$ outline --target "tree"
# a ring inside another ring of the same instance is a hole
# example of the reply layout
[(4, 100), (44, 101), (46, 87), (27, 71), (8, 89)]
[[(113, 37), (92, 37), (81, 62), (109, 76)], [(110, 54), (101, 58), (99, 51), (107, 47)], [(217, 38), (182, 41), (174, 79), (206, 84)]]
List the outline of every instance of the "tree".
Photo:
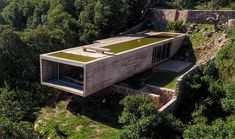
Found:
[(226, 111), (235, 113), (235, 86), (234, 81), (232, 82), (230, 82), (223, 85), (223, 87), (225, 94), (225, 98), (222, 98), (222, 102), (221, 102), (223, 107)]
[(0, 13), (4, 8), (5, 6), (9, 4), (9, 0), (0, 0)]
[(51, 8), (48, 12), (47, 19), (47, 23), (48, 29), (50, 29), (52, 36), (53, 34), (55, 38), (60, 39), (62, 43), (64, 46), (64, 48), (73, 47), (79, 40), (77, 32), (79, 27), (78, 28), (78, 23), (69, 13), (65, 12), (62, 5), (60, 4), (59, 4), (54, 7)]
[(158, 123), (156, 123), (154, 122), (158, 120), (156, 118), (157, 112), (155, 107), (149, 98), (145, 95), (140, 95), (136, 96), (129, 96), (123, 99), (121, 103), (124, 107), (124, 109), (120, 118), (119, 121), (124, 124), (124, 127), (121, 134), (122, 134), (121, 137), (124, 138), (140, 138), (147, 137), (152, 138), (150, 137), (156, 136), (155, 129)]
[(24, 16), (21, 10), (20, 9), (19, 3), (14, 2), (10, 3), (7, 7), (5, 7), (2, 13), (4, 20), (7, 24), (9, 24), (13, 27), (19, 30), (21, 30), (26, 27), (26, 21)]
[(216, 32), (220, 31), (220, 28), (218, 27), (220, 16), (220, 15), (214, 7), (211, 11), (212, 12), (212, 16), (206, 19), (209, 20), (212, 24), (213, 22), (214, 28), (214, 29)]
[(0, 11), (0, 25), (3, 25), (5, 23), (3, 17), (2, 18), (2, 13)]
[(230, 138), (235, 138), (235, 132), (234, 134), (235, 124), (235, 117), (233, 116), (229, 117), (225, 120), (219, 119), (216, 120), (210, 125), (207, 124), (207, 119), (203, 117), (197, 118), (197, 124), (192, 125), (186, 128), (186, 129), (183, 136), (186, 139), (192, 139), (209, 138)]
[(47, 0), (37, 0), (36, 2), (35, 0), (34, 7), (35, 7), (31, 17), (27, 20), (27, 28), (36, 28), (41, 25), (44, 26), (46, 26), (47, 20), (47, 14), (50, 8), (50, 2)]
[(141, 12), (145, 11), (146, 6), (145, 8), (147, 2), (149, 1), (147, 0), (123, 0), (124, 4), (123, 3), (123, 8), (125, 9), (127, 17), (127, 21), (128, 25), (126, 26), (133, 26), (137, 24), (140, 20), (142, 16), (143, 13)]
[(1, 64), (0, 68), (0, 72), (1, 82), (6, 81), (9, 86), (12, 87), (16, 87), (16, 86), (20, 87), (25, 86), (26, 89), (27, 84), (31, 81), (33, 82), (35, 76), (32, 77), (32, 75), (36, 75), (35, 71), (35, 67), (33, 65), (31, 57), (32, 52), (30, 48), (22, 41), (19, 34), (15, 32), (11, 29), (8, 28), (3, 30), (0, 34), (0, 64)]
[(196, 3), (196, 1), (194, 0), (175, 0), (174, 2), (174, 6), (180, 9), (193, 9), (195, 7)]
[[(218, 69), (220, 78), (219, 81), (221, 83), (222, 87), (222, 89), (221, 89), (224, 95), (221, 102), (224, 109), (229, 112), (235, 112), (235, 94), (234, 90), (235, 84), (234, 85), (235, 79), (234, 73), (235, 71), (235, 64), (234, 62), (235, 58), (234, 54), (235, 48), (235, 42), (233, 41), (231, 41), (221, 49), (220, 50), (217, 55), (216, 58), (216, 68)], [(228, 31), (229, 33), (229, 37), (231, 38), (235, 37), (235, 35), (233, 32), (234, 29), (232, 29)]]
[[(166, 113), (163, 113), (159, 114), (156, 109), (156, 108), (150, 98), (146, 95), (138, 95), (134, 96), (128, 96), (124, 98), (121, 102), (121, 103), (124, 107), (122, 114), (119, 119), (120, 124), (121, 123), (125, 125), (121, 131), (121, 138), (170, 138), (175, 137), (181, 134), (181, 123), (172, 116)], [(172, 134), (164, 134), (166, 133), (165, 129), (168, 129), (166, 130)]]
[(23, 122), (15, 123), (13, 122), (8, 118), (1, 116), (0, 117), (0, 139), (14, 139), (18, 138), (23, 139), (38, 139), (39, 137), (37, 133), (33, 130), (33, 127), (31, 123), (27, 122)]
[(5, 22), (9, 24), (14, 28), (18, 30), (22, 30), (26, 28), (27, 26), (27, 20), (32, 16), (35, 6), (34, 8), (35, 3), (34, 5), (33, 1), (27, 0), (12, 0), (4, 9), (2, 13), (2, 15), (4, 19)]

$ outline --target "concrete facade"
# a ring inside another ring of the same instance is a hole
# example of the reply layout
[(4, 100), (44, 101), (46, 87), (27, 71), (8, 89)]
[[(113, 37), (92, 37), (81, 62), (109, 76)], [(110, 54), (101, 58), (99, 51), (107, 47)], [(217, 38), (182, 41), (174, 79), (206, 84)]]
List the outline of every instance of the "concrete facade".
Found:
[[(113, 85), (123, 80), (152, 67), (157, 64), (161, 63), (165, 60), (170, 59), (179, 49), (185, 37), (185, 34), (179, 34), (175, 33), (177, 36), (161, 41), (122, 52), (114, 54), (98, 54), (94, 53), (90, 54), (84, 51), (84, 54), (98, 58), (87, 62), (82, 62), (76, 61), (60, 58), (50, 56), (51, 53), (47, 54), (40, 55), (41, 71), (41, 83), (44, 85), (65, 91), (71, 93), (85, 97), (89, 95), (93, 94), (105, 88)], [(57, 78), (58, 66), (57, 68), (58, 63), (70, 65), (80, 67), (84, 69), (84, 79), (83, 88), (79, 89), (75, 87), (62, 84), (55, 83), (51, 80)], [(153, 48), (162, 46), (167, 43), (171, 44), (169, 57), (166, 58), (156, 63), (152, 64), (153, 54)], [(110, 42), (114, 44), (120, 42), (120, 40), (126, 41), (135, 38), (130, 38), (129, 36), (125, 36), (120, 38), (101, 40), (96, 43), (97, 46), (101, 46), (105, 45)], [(77, 48), (63, 50), (61, 51), (72, 52), (78, 52), (83, 54), (81, 46)], [(94, 47), (94, 45), (89, 45), (85, 47), (89, 49), (89, 46)], [(160, 33), (152, 32), (148, 34), (158, 34)]]

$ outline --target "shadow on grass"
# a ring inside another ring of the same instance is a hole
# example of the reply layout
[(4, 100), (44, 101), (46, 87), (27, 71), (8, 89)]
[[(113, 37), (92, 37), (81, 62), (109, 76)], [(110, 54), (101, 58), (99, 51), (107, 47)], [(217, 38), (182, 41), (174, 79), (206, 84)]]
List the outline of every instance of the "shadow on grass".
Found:
[(145, 81), (145, 84), (156, 85), (154, 86), (164, 87), (172, 89), (175, 89), (176, 85), (176, 83), (177, 79), (191, 68), (193, 67), (193, 65), (186, 68), (186, 69), (182, 71), (177, 73), (178, 72), (162, 71), (153, 71), (153, 69), (150, 69), (139, 74), (133, 76), (122, 82), (123, 83), (130, 85), (128, 86), (134, 89), (139, 89), (143, 86), (142, 85), (141, 81)]
[(130, 87), (134, 89), (139, 89), (145, 85), (143, 84), (148, 84), (166, 88), (175, 89), (176, 85), (177, 78), (178, 78), (186, 72), (195, 65), (196, 61), (196, 56), (195, 56), (193, 47), (191, 42), (188, 37), (186, 37), (180, 49), (172, 58), (172, 59), (177, 60), (190, 62), (193, 64), (182, 71), (177, 73), (178, 72), (162, 71), (154, 71), (151, 69), (145, 71), (139, 74), (137, 74), (121, 82), (121, 84), (126, 84)]
[(89, 96), (85, 98), (77, 96), (73, 96), (72, 99), (72, 100), (68, 105), (67, 110), (74, 114), (78, 114), (83, 115), (93, 120), (106, 125), (110, 126), (114, 128), (120, 129), (122, 126), (122, 125), (118, 123), (118, 119), (122, 112), (123, 108), (119, 103), (125, 96), (121, 94), (111, 92), (109, 93), (98, 93), (94, 95)]
[(176, 85), (177, 79), (185, 73), (191, 68), (194, 66), (192, 65), (188, 67), (187, 68), (180, 72), (176, 72), (164, 71), (150, 71), (152, 76), (146, 80), (146, 83), (149, 84), (158, 86), (163, 87), (169, 88), (171, 89), (175, 89)]

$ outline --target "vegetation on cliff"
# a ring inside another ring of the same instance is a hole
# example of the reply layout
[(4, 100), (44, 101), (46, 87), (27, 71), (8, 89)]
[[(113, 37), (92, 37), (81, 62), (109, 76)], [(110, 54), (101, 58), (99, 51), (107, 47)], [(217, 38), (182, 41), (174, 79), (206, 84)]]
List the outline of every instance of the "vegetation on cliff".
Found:
[[(158, 136), (165, 138), (185, 137), (186, 138), (234, 138), (235, 91), (235, 78), (234, 74), (235, 70), (234, 59), (235, 61), (235, 39), (234, 29), (228, 31), (230, 42), (221, 49), (216, 57), (215, 63), (201, 68), (199, 71), (189, 78), (182, 103), (179, 110), (175, 112), (175, 117), (169, 114), (160, 114), (155, 111), (151, 102), (146, 97), (140, 96), (133, 97), (115, 96), (109, 96), (78, 101), (78, 104), (72, 104), (67, 101), (62, 100), (51, 107), (44, 107), (52, 94), (52, 90), (41, 86), (39, 82), (39, 54), (77, 46), (82, 44), (86, 44), (98, 39), (115, 35), (138, 23), (147, 0), (34, 0), (0, 0), (0, 114), (0, 138), (15, 138), (30, 139), (51, 137), (54, 138), (64, 137), (71, 138), (116, 138), (121, 137), (126, 138)], [(195, 7), (195, 1), (176, 0), (176, 8), (184, 8)], [(200, 40), (202, 33), (198, 32), (192, 39), (196, 45)], [(70, 111), (68, 104), (79, 107), (73, 107)], [(163, 4), (161, 0), (159, 0), (159, 5)], [(170, 134), (165, 133), (170, 129)], [(226, 4), (224, 0), (221, 5)], [(34, 129), (33, 128), (34, 122), (36, 123)], [(176, 117), (182, 121), (177, 120)], [(122, 105), (119, 104), (120, 100)]]

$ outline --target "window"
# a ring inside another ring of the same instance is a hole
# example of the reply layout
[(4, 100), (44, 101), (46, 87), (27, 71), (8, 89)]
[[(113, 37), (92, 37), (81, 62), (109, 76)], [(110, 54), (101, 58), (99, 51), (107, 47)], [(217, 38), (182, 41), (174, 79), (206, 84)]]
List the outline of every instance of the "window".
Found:
[(167, 43), (167, 44), (162, 45), (164, 46), (159, 46), (153, 47), (152, 64), (153, 64), (157, 63), (165, 59), (169, 58), (170, 54), (171, 43)]
[(60, 67), (58, 67), (59, 69), (59, 80), (64, 82), (68, 82), (67, 83), (79, 86), (83, 86), (83, 82), (84, 78), (83, 80), (84, 69), (80, 67), (78, 67), (62, 64), (57, 65)]

